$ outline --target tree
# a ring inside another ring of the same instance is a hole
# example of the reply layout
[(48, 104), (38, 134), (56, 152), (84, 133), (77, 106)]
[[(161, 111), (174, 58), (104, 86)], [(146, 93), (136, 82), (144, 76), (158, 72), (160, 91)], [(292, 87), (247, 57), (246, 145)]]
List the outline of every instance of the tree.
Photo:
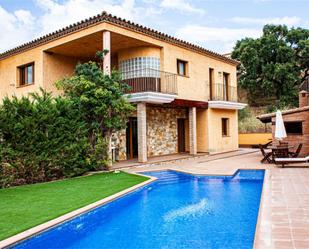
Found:
[[(103, 73), (102, 67), (102, 63), (100, 63), (91, 61), (86, 63), (77, 65), (75, 71), (75, 75), (69, 78), (62, 79), (56, 83), (58, 88), (64, 90), (64, 95), (74, 102), (83, 115), (84, 119), (88, 125), (89, 135), (89, 141), (93, 151), (93, 155), (100, 155), (101, 159), (101, 164), (106, 163), (109, 167), (111, 163), (110, 157), (111, 153), (111, 141), (112, 133), (121, 129), (125, 128), (127, 120), (134, 108), (127, 100), (124, 96), (124, 94), (129, 87), (121, 80), (121, 76), (117, 71), (113, 70), (110, 76)], [(99, 51), (97, 55), (101, 61), (102, 60), (107, 51)], [(106, 144), (107, 149), (107, 153), (104, 154), (104, 144), (102, 148), (102, 143)], [(98, 157), (94, 160), (98, 161)]]
[(277, 105), (296, 105), (297, 99), (298, 89), (300, 85), (309, 75), (309, 30), (300, 28), (293, 28), (289, 29), (284, 25), (265, 25), (263, 29), (263, 34), (260, 38), (254, 39), (250, 38), (246, 38), (237, 42), (231, 57), (238, 60), (242, 63), (238, 66), (239, 80), (240, 87), (248, 91), (249, 102), (252, 104), (259, 104), (259, 99), (271, 98), (275, 100)]
[(42, 89), (40, 93), (34, 93), (27, 97), (23, 97), (19, 99), (16, 97), (8, 98), (4, 98), (0, 110), (0, 188), (9, 186), (48, 181), (66, 177), (70, 177), (80, 175), (92, 169), (87, 159), (89, 149), (87, 127), (80, 114), (79, 110), (75, 108), (73, 102), (62, 97), (53, 97)]

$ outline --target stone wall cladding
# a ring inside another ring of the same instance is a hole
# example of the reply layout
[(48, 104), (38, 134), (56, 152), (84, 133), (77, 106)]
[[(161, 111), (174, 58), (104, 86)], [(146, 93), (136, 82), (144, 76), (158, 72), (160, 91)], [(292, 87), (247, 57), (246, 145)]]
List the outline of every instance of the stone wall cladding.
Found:
[(187, 113), (186, 109), (168, 108), (147, 106), (147, 146), (148, 156), (156, 156), (169, 154), (173, 154), (178, 152), (177, 118), (187, 118)]
[(118, 148), (119, 150), (119, 160), (125, 160), (127, 159), (126, 154), (126, 131), (124, 128), (123, 130), (113, 133), (112, 138), (112, 147)]

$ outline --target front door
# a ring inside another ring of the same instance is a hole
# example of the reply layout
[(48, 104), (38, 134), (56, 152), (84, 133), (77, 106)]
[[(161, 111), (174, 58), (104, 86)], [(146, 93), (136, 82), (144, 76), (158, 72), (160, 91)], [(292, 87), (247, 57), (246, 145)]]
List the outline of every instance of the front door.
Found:
[(138, 147), (137, 124), (137, 118), (133, 117), (131, 118), (129, 118), (129, 120), (127, 124), (126, 133), (126, 145), (127, 159), (129, 159), (136, 158), (138, 155)]
[(178, 143), (178, 152), (181, 153), (185, 152), (185, 119), (181, 119), (183, 118), (177, 120), (177, 127)]

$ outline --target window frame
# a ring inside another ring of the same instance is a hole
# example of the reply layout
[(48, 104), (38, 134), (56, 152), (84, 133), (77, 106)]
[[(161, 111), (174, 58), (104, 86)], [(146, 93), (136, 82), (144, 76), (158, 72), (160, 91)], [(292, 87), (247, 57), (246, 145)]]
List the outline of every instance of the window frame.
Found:
[(222, 137), (229, 137), (230, 133), (229, 132), (229, 118), (221, 118), (221, 129)]
[(214, 81), (214, 75), (215, 73), (214, 68), (209, 68), (209, 100), (213, 100), (214, 98), (213, 93), (214, 83), (215, 79)]
[(222, 81), (223, 87), (223, 97), (224, 101), (229, 101), (230, 98), (229, 93), (230, 77), (230, 73), (224, 72), (223, 73), (223, 83)]
[[(18, 66), (18, 83), (18, 87), (23, 87), (27, 86), (32, 85), (35, 83), (35, 62), (29, 62), (31, 63), (24, 64), (20, 66)], [(31, 78), (32, 78), (32, 82), (28, 82), (29, 79), (28, 74), (28, 68), (31, 67), (32, 67)]]
[[(183, 60), (179, 59), (177, 59), (177, 73), (179, 76), (188, 77), (188, 61)], [(183, 64), (184, 66), (184, 74), (180, 74), (180, 66), (178, 65)]]

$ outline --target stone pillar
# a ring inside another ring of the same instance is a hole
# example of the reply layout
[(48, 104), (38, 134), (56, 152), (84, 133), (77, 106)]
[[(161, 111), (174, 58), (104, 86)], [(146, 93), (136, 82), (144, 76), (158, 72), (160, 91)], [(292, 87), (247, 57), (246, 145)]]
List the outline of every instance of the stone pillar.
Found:
[(103, 68), (104, 74), (110, 75), (111, 73), (111, 39), (110, 32), (108, 31), (103, 31), (103, 50), (108, 50), (108, 52), (104, 57), (103, 64)]
[(138, 138), (138, 162), (143, 163), (143, 162), (147, 162), (147, 133), (146, 128), (147, 130), (146, 117), (146, 103), (138, 103), (137, 106), (137, 112)]
[(193, 155), (197, 154), (197, 131), (196, 114), (196, 107), (192, 107), (190, 108), (189, 109), (189, 142), (190, 154)]

